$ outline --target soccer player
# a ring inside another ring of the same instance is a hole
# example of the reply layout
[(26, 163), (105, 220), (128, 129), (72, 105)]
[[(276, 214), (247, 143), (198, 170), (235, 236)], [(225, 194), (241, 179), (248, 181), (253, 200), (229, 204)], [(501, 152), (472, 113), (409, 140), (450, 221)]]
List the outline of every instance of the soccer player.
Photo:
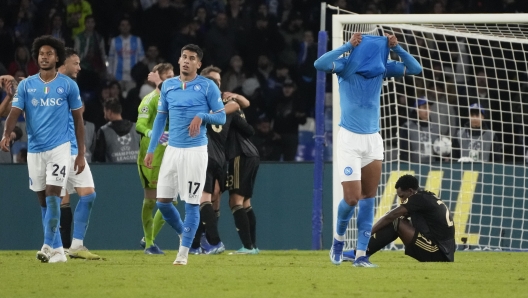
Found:
[[(392, 35), (380, 36), (363, 36), (359, 33), (355, 33), (349, 42), (334, 50), (327, 52), (313, 63), (317, 70), (338, 74), (341, 112), (340, 129), (337, 136), (337, 154), (336, 158), (342, 184), (344, 197), (338, 208), (336, 233), (330, 252), (331, 261), (338, 266), (343, 258), (344, 235), (349, 222), (354, 212), (355, 206), (359, 204), (359, 211), (357, 219), (358, 232), (357, 251), (354, 266), (363, 267), (373, 267), (366, 256), (366, 251), (373, 222), (375, 197), (381, 173), (384, 150), (383, 141), (379, 133), (380, 107), (380, 97), (383, 78), (419, 74), (422, 69), (418, 62), (399, 45), (396, 37)], [(399, 55), (403, 62), (387, 61), (390, 50)], [(349, 56), (338, 58), (343, 54), (350, 52)]]
[(395, 187), (401, 204), (381, 218), (373, 227), (366, 255), (370, 256), (395, 240), (399, 237), (405, 245), (405, 254), (421, 262), (453, 262), (456, 249), (454, 223), (448, 208), (434, 193), (427, 191), (418, 191), (419, 187), (418, 179), (411, 175), (402, 175), (396, 183)]
[[(153, 218), (152, 214), (156, 203), (156, 190), (161, 162), (167, 145), (158, 146), (154, 152), (154, 157), (151, 169), (146, 167), (143, 163), (148, 147), (150, 143), (154, 120), (156, 116), (160, 93), (159, 84), (167, 79), (174, 77), (173, 66), (169, 63), (162, 63), (154, 66), (152, 72), (158, 74), (159, 81), (155, 82), (158, 87), (143, 98), (138, 108), (138, 117), (136, 125), (136, 131), (141, 135), (140, 148), (137, 161), (138, 165), (138, 170), (144, 193), (143, 205), (141, 214), (144, 234), (144, 238), (139, 242), (143, 246), (145, 254), (164, 254), (162, 250), (153, 242), (165, 222), (162, 217), (160, 210), (158, 209)], [(168, 137), (168, 131), (165, 131), (160, 139), (162, 143), (167, 141)]]
[[(85, 157), (85, 167), (83, 172), (77, 175), (71, 167), (61, 204), (61, 208), (60, 229), (62, 241), (65, 247), (69, 247), (68, 253), (71, 258), (79, 258), (83, 259), (96, 260), (101, 258), (97, 255), (92, 253), (85, 247), (83, 242), (87, 229), (91, 212), (96, 195), (92, 174), (88, 162)], [(77, 79), (78, 72), (81, 70), (80, 65), (80, 59), (77, 53), (71, 48), (66, 48), (64, 64), (59, 67), (58, 72), (67, 76), (73, 80)], [(69, 120), (71, 151), (71, 159), (73, 164), (78, 154), (78, 148), (74, 130), (74, 120), (70, 113)], [(70, 205), (70, 194), (77, 193), (80, 197), (73, 216)], [(71, 241), (71, 233), (72, 217), (74, 224), (73, 241)], [(86, 128), (87, 122), (83, 122), (83, 126)], [(85, 111), (83, 106), (80, 113)]]
[[(197, 71), (201, 66), (203, 51), (197, 45), (189, 44), (182, 48), (180, 58), (178, 62), (180, 66), (180, 76), (166, 80), (162, 85), (158, 107), (158, 113), (155, 120), (151, 136), (151, 141), (144, 162), (147, 167), (151, 168), (154, 155), (154, 151), (163, 132), (167, 118), (169, 118), (169, 134), (168, 145), (161, 164), (157, 189), (157, 205), (161, 212), (165, 221), (173, 227), (180, 236), (181, 242), (177, 256), (173, 264), (178, 265), (187, 265), (188, 253), (199, 223), (199, 203), (204, 188), (208, 158), (205, 124), (224, 125), (226, 118), (219, 88), (210, 80), (198, 75)], [(171, 201), (178, 195), (185, 203), (185, 222), (182, 222), (178, 211)]]
[(256, 245), (256, 218), (251, 203), (254, 185), (260, 162), (260, 156), (257, 148), (253, 145), (249, 139), (254, 133), (253, 127), (246, 122), (244, 112), (240, 110), (233, 116), (227, 141), (226, 156), (228, 160), (228, 177), (226, 185), (229, 191), (229, 205), (234, 218), (236, 228), (243, 246), (233, 254), (258, 254), (259, 251)]
[[(207, 125), (208, 149), (208, 159), (206, 179), (204, 188), (200, 202), (200, 223), (191, 246), (190, 253), (195, 254), (203, 253), (206, 254), (218, 254), (225, 251), (225, 247), (220, 238), (217, 226), (217, 217), (213, 205), (214, 200), (219, 200), (220, 194), (224, 191), (226, 180), (225, 161), (226, 163), (225, 150), (228, 133), (233, 113), (237, 111), (241, 108), (245, 108), (249, 106), (249, 102), (245, 97), (227, 92), (222, 94), (226, 116), (226, 122), (222, 125)], [(208, 66), (201, 71), (201, 75), (214, 81), (220, 89), (221, 84), (221, 69), (214, 66)]]
[[(43, 36), (34, 40), (32, 47), (32, 55), (38, 62), (40, 69), (39, 73), (21, 81), (14, 96), (11, 110), (7, 119), (0, 146), (3, 151), (9, 151), (10, 135), (19, 116), (24, 111), (27, 123), (28, 143), (28, 155), (27, 159), (29, 176), (30, 188), (37, 193), (42, 212), (44, 231), (44, 243), (41, 250), (37, 252), (37, 258), (42, 262), (63, 262), (67, 261), (61, 242), (59, 229), (60, 211), (60, 199), (61, 189), (66, 186), (67, 179), (70, 172), (70, 165), (74, 167), (77, 175), (83, 172), (85, 166), (84, 151), (84, 128), (81, 108), (82, 104), (76, 83), (65, 75), (58, 73), (57, 68), (61, 66), (65, 59), (65, 48), (63, 42), (51, 36)], [(76, 138), (80, 149), (72, 165), (71, 159), (69, 115), (73, 115)]]

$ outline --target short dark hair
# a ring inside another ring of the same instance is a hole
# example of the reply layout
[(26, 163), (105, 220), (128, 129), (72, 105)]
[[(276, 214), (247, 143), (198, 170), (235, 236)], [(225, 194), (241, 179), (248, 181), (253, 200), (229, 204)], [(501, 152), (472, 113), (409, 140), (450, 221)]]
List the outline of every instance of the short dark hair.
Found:
[(78, 57), (78, 54), (74, 49), (69, 47), (65, 47), (65, 59), (66, 59), (74, 55), (77, 55)]
[(216, 79), (211, 76), (207, 75), (204, 76), (204, 77), (209, 79), (212, 80), (220, 89), (220, 84)]
[(92, 19), (95, 21), (95, 18), (93, 14), (90, 14), (86, 16), (84, 20), (84, 23), (88, 22), (87, 21), (87, 20)]
[(161, 74), (174, 69), (173, 65), (169, 63), (159, 63), (153, 67), (152, 72), (155, 72), (158, 71), (160, 75)]
[(198, 45), (192, 44), (187, 44), (181, 49), (181, 53), (186, 50), (197, 53), (198, 59), (200, 61), (201, 61), (203, 57), (203, 51)]
[(117, 114), (121, 114), (122, 112), (122, 106), (117, 98), (108, 98), (104, 103), (104, 109), (109, 110), (113, 113)]
[(39, 51), (42, 46), (48, 46), (52, 47), (55, 51), (58, 57), (58, 61), (56, 64), (56, 68), (60, 67), (64, 63), (65, 57), (65, 46), (63, 41), (56, 38), (50, 35), (45, 35), (35, 39), (32, 45), (32, 55), (34, 59), (38, 61)]
[(419, 186), (419, 182), (418, 182), (417, 178), (412, 175), (408, 174), (401, 176), (397, 181), (395, 185), (395, 189), (399, 188), (404, 191), (409, 189), (418, 190)]
[(211, 72), (216, 72), (220, 74), (221, 73), (221, 69), (220, 68), (213, 65), (210, 65), (201, 70), (200, 75), (204, 76), (208, 76)]

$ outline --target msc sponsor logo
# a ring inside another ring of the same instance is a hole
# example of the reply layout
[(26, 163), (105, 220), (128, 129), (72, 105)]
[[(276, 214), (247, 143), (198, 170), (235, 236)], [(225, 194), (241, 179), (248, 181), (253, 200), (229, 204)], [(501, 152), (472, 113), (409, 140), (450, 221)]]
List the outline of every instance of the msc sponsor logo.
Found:
[(38, 106), (61, 106), (63, 103), (63, 99), (61, 98), (50, 98), (42, 99), (41, 97), (40, 101), (34, 98), (33, 98), (31, 102), (33, 106), (37, 107)]

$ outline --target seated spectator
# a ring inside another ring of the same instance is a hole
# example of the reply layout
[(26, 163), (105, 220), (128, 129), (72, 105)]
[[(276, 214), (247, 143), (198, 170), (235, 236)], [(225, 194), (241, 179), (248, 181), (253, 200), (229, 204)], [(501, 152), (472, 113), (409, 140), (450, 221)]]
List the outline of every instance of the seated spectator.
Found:
[(106, 78), (106, 59), (104, 38), (97, 32), (95, 30), (96, 22), (92, 14), (85, 17), (85, 30), (76, 36), (75, 35), (74, 49), (79, 54), (81, 70), (78, 79), (79, 88), (84, 91), (87, 90), (96, 90), (102, 79)]
[(51, 18), (50, 23), (47, 27), (46, 33), (47, 35), (51, 35), (56, 38), (63, 41), (64, 42), (66, 46), (70, 47), (73, 45), (71, 31), (66, 26), (63, 21), (63, 17), (59, 14), (56, 14)]
[(280, 161), (280, 135), (271, 129), (271, 122), (267, 117), (263, 116), (258, 119), (257, 122), (255, 135), (251, 136), (250, 140), (255, 146), (258, 149), (261, 161)]
[(139, 152), (139, 142), (140, 138), (135, 128), (135, 123), (128, 120), (123, 119), (121, 115), (122, 109), (121, 105), (117, 99), (113, 98), (104, 102), (104, 116), (108, 123), (100, 128), (97, 134), (96, 145), (93, 157), (94, 160), (100, 162), (125, 163), (135, 163)]
[(502, 162), (502, 154), (501, 156), (502, 146), (498, 141), (495, 132), (491, 130), (485, 122), (487, 111), (478, 104), (474, 103), (469, 108), (470, 119), (463, 127), (458, 130), (457, 135), (453, 143), (454, 150), (452, 155), (456, 158), (460, 158), (460, 161), (467, 161), (486, 162), (491, 161), (498, 162)]
[(27, 47), (23, 46), (18, 46), (15, 52), (15, 58), (13, 62), (12, 61), (8, 68), (8, 73), (16, 78), (15, 74), (18, 70), (22, 70), (28, 75), (33, 75), (37, 73), (39, 69), (33, 58), (31, 56), (29, 51)]
[(85, 0), (72, 0), (70, 4), (68, 4), (67, 9), (67, 21), (68, 27), (72, 29), (71, 36), (75, 36), (85, 30), (85, 17), (92, 14), (92, 10), (91, 6), (89, 2)]
[(273, 129), (280, 135), (281, 139), (280, 155), (282, 155), (282, 160), (287, 161), (294, 161), (297, 153), (297, 149), (299, 141), (299, 124), (306, 124), (306, 116), (303, 104), (297, 93), (295, 83), (292, 81), (285, 81), (282, 87), (282, 95), (278, 98), (277, 103), (273, 117)]
[(430, 103), (424, 96), (416, 100), (415, 109), (410, 114), (409, 120), (400, 128), (400, 159), (406, 161), (418, 163), (428, 163), (436, 160), (432, 145), (439, 136), (439, 128), (437, 124), (430, 121)]
[(234, 55), (236, 56), (231, 57), (228, 69), (223, 77), (222, 91), (227, 91), (231, 92), (242, 85), (246, 78), (246, 76), (243, 70), (243, 59), (238, 55)]

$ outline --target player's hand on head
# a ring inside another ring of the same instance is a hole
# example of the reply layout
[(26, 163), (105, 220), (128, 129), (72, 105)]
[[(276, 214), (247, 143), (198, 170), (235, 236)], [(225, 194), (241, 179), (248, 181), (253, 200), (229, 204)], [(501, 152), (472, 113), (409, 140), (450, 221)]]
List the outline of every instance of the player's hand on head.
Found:
[(152, 168), (153, 153), (147, 153), (145, 156), (144, 161), (144, 165), (148, 168)]
[(202, 121), (201, 117), (195, 116), (191, 122), (189, 126), (189, 135), (192, 137), (196, 137), (200, 132), (200, 128)]
[(359, 45), (360, 44), (362, 40), (362, 36), (361, 33), (357, 32), (356, 33), (355, 32), (350, 40), (350, 43), (355, 47)]
[(154, 72), (150, 72), (148, 75), (148, 81), (154, 83), (157, 87), (162, 81), (158, 71)]
[(384, 35), (388, 38), (389, 46), (390, 48), (394, 47), (398, 45), (398, 41), (396, 36), (394, 35), (390, 35), (392, 34), (385, 33)]
[(0, 149), (5, 152), (9, 152), (11, 150), (9, 150), (11, 138), (11, 136), (3, 136), (3, 137), (0, 142)]
[(76, 175), (77, 175), (83, 172), (84, 169), (86, 164), (85, 165), (85, 160), (84, 156), (78, 155), (75, 160), (74, 167), (75, 172), (76, 170)]

